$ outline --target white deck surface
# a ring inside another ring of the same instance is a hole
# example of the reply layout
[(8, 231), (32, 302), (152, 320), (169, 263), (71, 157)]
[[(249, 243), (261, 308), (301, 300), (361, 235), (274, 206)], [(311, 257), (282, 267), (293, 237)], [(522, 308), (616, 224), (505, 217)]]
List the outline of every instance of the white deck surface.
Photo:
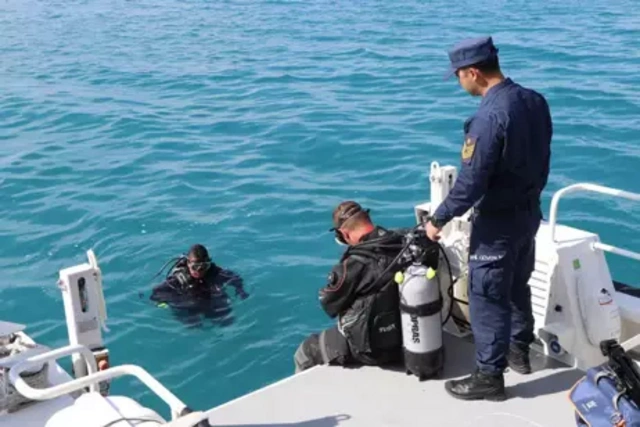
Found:
[(584, 373), (563, 366), (532, 351), (533, 373), (525, 377), (509, 370), (505, 375), (508, 399), (504, 402), (462, 401), (450, 397), (444, 389), (443, 383), (447, 379), (461, 377), (471, 372), (474, 366), (474, 347), (472, 343), (445, 334), (446, 352), (445, 374), (442, 379), (419, 382), (416, 377), (407, 375), (402, 371), (369, 367), (349, 369), (338, 367), (316, 367), (208, 411), (211, 426), (264, 427), (368, 427), (380, 426), (397, 427), (422, 426), (427, 427), (446, 426), (492, 427), (550, 427), (575, 426), (573, 411), (567, 392)]
[(25, 329), (25, 325), (14, 323), (12, 322), (0, 321), (0, 337), (4, 337), (24, 330)]

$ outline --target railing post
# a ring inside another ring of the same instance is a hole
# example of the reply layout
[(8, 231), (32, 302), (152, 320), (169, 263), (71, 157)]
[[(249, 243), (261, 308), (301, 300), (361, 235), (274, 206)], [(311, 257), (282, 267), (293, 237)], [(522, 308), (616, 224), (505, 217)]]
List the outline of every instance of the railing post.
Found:
[[(556, 242), (555, 233), (556, 232), (558, 208), (560, 199), (565, 195), (582, 191), (598, 193), (640, 202), (640, 194), (589, 183), (578, 183), (563, 188), (555, 193), (552, 199), (550, 208), (549, 219), (550, 232), (552, 242)], [(594, 248), (610, 252), (633, 259), (640, 260), (640, 254), (624, 249), (601, 243), (595, 243)]]
[[(97, 393), (99, 383), (121, 376), (128, 375), (136, 377), (169, 406), (174, 419), (178, 417), (187, 406), (144, 369), (135, 365), (124, 365), (110, 368), (98, 372), (90, 350), (82, 345), (70, 345), (65, 347), (30, 357), (14, 365), (9, 372), (9, 379), (19, 393), (30, 400), (44, 400), (53, 399), (89, 387)], [(35, 389), (28, 385), (20, 375), (24, 371), (34, 366), (66, 356), (79, 352), (88, 360), (92, 360), (93, 364), (87, 363), (90, 374), (58, 385), (42, 389)]]

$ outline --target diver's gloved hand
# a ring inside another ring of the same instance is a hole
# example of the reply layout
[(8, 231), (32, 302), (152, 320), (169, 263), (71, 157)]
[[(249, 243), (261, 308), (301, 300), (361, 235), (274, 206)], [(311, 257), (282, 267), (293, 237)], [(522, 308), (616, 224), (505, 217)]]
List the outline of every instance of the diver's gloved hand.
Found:
[(246, 299), (249, 295), (247, 292), (242, 289), (236, 289), (236, 296), (241, 298), (242, 300)]

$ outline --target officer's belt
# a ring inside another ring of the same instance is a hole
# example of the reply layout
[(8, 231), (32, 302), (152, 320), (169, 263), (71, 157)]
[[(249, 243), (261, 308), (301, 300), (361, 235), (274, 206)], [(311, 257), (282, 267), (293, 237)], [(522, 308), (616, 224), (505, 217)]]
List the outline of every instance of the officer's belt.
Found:
[(533, 211), (535, 207), (539, 207), (539, 201), (531, 199), (528, 199), (511, 206), (506, 207), (492, 208), (481, 208), (475, 207), (473, 212), (477, 215), (488, 216), (499, 216), (510, 215), (521, 212), (529, 212)]

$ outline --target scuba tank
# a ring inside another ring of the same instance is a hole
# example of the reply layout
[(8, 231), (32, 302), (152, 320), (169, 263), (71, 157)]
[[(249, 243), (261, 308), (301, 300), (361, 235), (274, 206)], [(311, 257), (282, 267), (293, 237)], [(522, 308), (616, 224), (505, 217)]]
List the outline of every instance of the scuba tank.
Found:
[(403, 343), (404, 363), (407, 374), (416, 375), (421, 381), (430, 378), (437, 376), (441, 373), (444, 365), (444, 352), (442, 332), (441, 311), (443, 303), (435, 270), (416, 263), (410, 265), (405, 271), (396, 273), (395, 280), (399, 285), (400, 306)]

